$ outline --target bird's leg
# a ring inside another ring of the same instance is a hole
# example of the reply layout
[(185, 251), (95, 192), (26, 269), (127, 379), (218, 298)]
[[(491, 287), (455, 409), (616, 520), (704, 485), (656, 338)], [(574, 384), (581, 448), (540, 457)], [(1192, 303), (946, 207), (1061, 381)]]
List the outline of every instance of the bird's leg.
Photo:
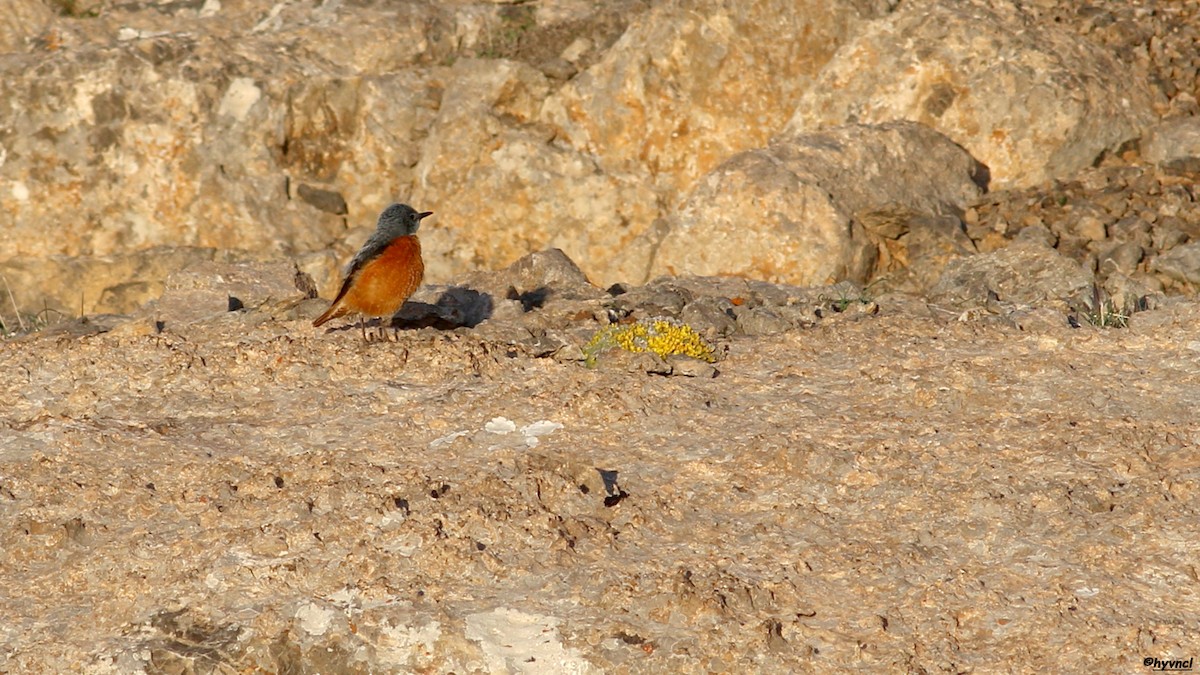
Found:
[(360, 314), (360, 328), (362, 332), (362, 337), (365, 342), (369, 342), (365, 328), (364, 318)]

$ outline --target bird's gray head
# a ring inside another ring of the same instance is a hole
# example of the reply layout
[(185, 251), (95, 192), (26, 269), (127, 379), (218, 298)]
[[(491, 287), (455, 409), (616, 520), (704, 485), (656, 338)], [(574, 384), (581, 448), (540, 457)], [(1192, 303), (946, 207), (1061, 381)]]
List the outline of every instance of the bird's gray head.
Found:
[(390, 238), (415, 234), (420, 224), (420, 220), (432, 214), (432, 212), (419, 212), (405, 204), (394, 203), (389, 206), (380, 214), (377, 224), (377, 232), (386, 234)]

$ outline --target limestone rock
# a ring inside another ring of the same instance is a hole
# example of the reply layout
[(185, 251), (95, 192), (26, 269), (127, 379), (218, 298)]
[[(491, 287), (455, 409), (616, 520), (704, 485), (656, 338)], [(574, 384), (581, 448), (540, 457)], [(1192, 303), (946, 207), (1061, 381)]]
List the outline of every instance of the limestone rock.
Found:
[(510, 292), (522, 295), (534, 295), (553, 294), (561, 297), (578, 298), (594, 298), (606, 295), (599, 289), (591, 284), (580, 268), (560, 249), (549, 249), (532, 253), (518, 260), (501, 272), (489, 275), (478, 275), (493, 278)]
[(893, 239), (883, 241), (881, 247), (881, 258), (877, 273), (884, 288), (919, 293), (924, 293), (937, 282), (946, 266), (952, 261), (976, 253), (975, 245), (966, 234), (959, 219), (951, 215), (939, 216), (924, 215), (907, 218), (901, 221), (902, 228)]
[(1200, 117), (1181, 117), (1165, 121), (1153, 127), (1148, 131), (1141, 144), (1141, 151), (1145, 159), (1167, 168), (1182, 169), (1193, 172), (1200, 172)]
[(26, 316), (48, 313), (47, 319), (103, 313), (125, 314), (160, 296), (164, 288), (164, 281), (170, 274), (195, 263), (218, 261), (230, 262), (238, 259), (239, 255), (208, 248), (186, 247), (157, 247), (137, 252), (108, 256), (80, 256), (18, 257), (0, 263), (0, 278), (7, 287), (0, 290), (0, 315), (10, 325), (17, 311)]
[(25, 51), (29, 43), (49, 27), (53, 18), (53, 14), (48, 3), (37, 0), (0, 0), (0, 55)]
[[(84, 34), (70, 50), (39, 44), (0, 63), (0, 130), (0, 230), (0, 260), (44, 258), (53, 255), (120, 255), (157, 246), (193, 246), (242, 250), (257, 258), (301, 257), (339, 245), (342, 259), (354, 253), (345, 238), (347, 223), (372, 223), (379, 209), (408, 195), (419, 156), (419, 145), (438, 107), (440, 94), (414, 62), (449, 49), (444, 27), (455, 16), (435, 3), (404, 3), (400, 6), (286, 5), (256, 0), (244, 3), (204, 3), (204, 8), (119, 6), (85, 18), (63, 17), (53, 24), (66, 35)], [(331, 275), (317, 279), (324, 288), (336, 282)], [(53, 301), (55, 289), (41, 289)]]
[(998, 187), (1035, 185), (1051, 177), (1062, 176), (1092, 164), (1099, 154), (1137, 136), (1152, 118), (1152, 99), (1142, 77), (1082, 37), (1036, 19), (1015, 7), (998, 3), (933, 0), (905, 4), (895, 13), (867, 24), (851, 41), (842, 46), (802, 98), (788, 127), (795, 132), (851, 122), (868, 123), (899, 119), (916, 120), (932, 126), (958, 142), (989, 167)]
[(172, 274), (167, 278), (161, 298), (143, 309), (143, 314), (153, 317), (170, 328), (211, 318), (222, 313), (246, 310), (272, 311), (285, 308), (318, 295), (313, 280), (291, 263), (231, 263), (201, 262), (189, 266)]
[[(422, 80), (411, 74), (362, 78), (307, 72), (305, 66), (265, 61), (252, 48), (225, 50), (224, 45), (175, 37), (124, 44), (91, 55), (59, 54), (39, 62), (35, 79), (10, 66), (0, 74), (12, 94), (0, 110), (3, 124), (14, 131), (5, 141), (7, 160), (0, 169), (0, 224), (9, 234), (0, 244), (0, 259), (16, 256), (105, 255), (161, 245), (185, 245), (256, 251), (262, 257), (321, 249), (340, 238), (346, 219), (297, 196), (299, 191), (328, 193), (325, 202), (346, 201), (354, 218), (371, 217), (397, 196), (397, 186), (409, 183), (416, 152), (396, 139), (406, 139), (433, 106)], [(60, 224), (54, 237), (46, 237), (48, 223)]]
[(660, 245), (652, 273), (735, 275), (802, 285), (822, 284), (842, 279), (867, 280), (877, 260), (877, 241), (866, 232), (861, 221), (886, 208), (933, 214), (953, 214), (982, 193), (987, 180), (976, 160), (944, 136), (919, 124), (902, 122), (882, 125), (850, 125), (817, 133), (785, 135), (766, 148), (736, 155), (705, 177), (683, 206)]
[(537, 109), (549, 86), (544, 76), (534, 68), (517, 62), (461, 59), (447, 73), (441, 111), (426, 140), (416, 172), (413, 200), (437, 212), (436, 228), (422, 234), (430, 278), (447, 279), (483, 265), (503, 266), (534, 250), (556, 246), (581, 263), (586, 273), (602, 284), (644, 274), (649, 262), (646, 252), (632, 260), (626, 247), (660, 215), (657, 197), (645, 184), (601, 172), (590, 157), (573, 149), (551, 143), (552, 131), (536, 122)]
[(661, 3), (638, 18), (602, 59), (547, 99), (542, 115), (570, 145), (597, 157), (601, 167), (609, 173), (647, 176), (670, 195), (686, 191), (694, 181), (732, 154), (763, 145), (782, 127), (795, 103), (821, 67), (861, 20), (859, 3), (838, 0), (834, 2), (762, 0), (728, 3), (715, 0), (683, 0)]
[(1200, 285), (1200, 242), (1194, 242), (1177, 247), (1155, 259), (1152, 266), (1157, 273), (1175, 282), (1196, 285)]
[(1089, 290), (1096, 280), (1091, 272), (1046, 246), (1030, 241), (1013, 244), (1001, 250), (960, 258), (950, 263), (941, 278), (930, 291), (930, 301), (936, 305), (957, 309), (973, 309), (985, 307), (992, 311), (1015, 305), (1037, 306), (1064, 309), (1072, 299)]

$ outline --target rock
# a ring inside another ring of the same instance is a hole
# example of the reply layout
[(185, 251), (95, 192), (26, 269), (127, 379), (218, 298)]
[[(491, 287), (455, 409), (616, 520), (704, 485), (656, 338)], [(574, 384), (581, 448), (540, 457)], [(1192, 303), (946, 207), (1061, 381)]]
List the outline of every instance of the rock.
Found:
[(1039, 245), (1048, 248), (1054, 248), (1058, 241), (1057, 237), (1043, 224), (1040, 223), (1022, 228), (1014, 239), (1014, 243), (1027, 243), (1035, 245)]
[(878, 268), (878, 281), (886, 289), (923, 293), (933, 286), (941, 276), (947, 264), (956, 259), (976, 253), (975, 245), (966, 234), (959, 219), (953, 216), (910, 216), (894, 221), (891, 231), (895, 234), (893, 241), (884, 241), (881, 250), (881, 258)]
[[(276, 56), (254, 35), (238, 41), (236, 49), (206, 33), (204, 39), (175, 35), (119, 43), (115, 46), (8, 59), (0, 68), (0, 79), (10, 94), (0, 112), (0, 127), (13, 130), (4, 142), (5, 160), (0, 168), (0, 225), (8, 234), (0, 244), (0, 260), (55, 255), (119, 255), (156, 246), (194, 246), (251, 251), (256, 258), (320, 251), (343, 240), (347, 210), (352, 221), (373, 223), (377, 209), (397, 198), (396, 187), (410, 184), (417, 157), (412, 136), (417, 126), (426, 126), (437, 101), (422, 75), (409, 72), (343, 78), (315, 66)], [(60, 224), (55, 237), (46, 237), (48, 223)], [(323, 288), (336, 280), (321, 278)]]
[(317, 296), (315, 282), (292, 263), (232, 263), (200, 262), (188, 266), (172, 274), (167, 278), (162, 296), (142, 309), (141, 314), (152, 317), (166, 329), (173, 330), (229, 312), (245, 310), (271, 313), (284, 311), (301, 302)]
[(346, 201), (340, 193), (304, 184), (300, 184), (297, 189), (297, 195), (301, 200), (322, 211), (336, 215), (344, 215), (348, 213)]
[(728, 161), (709, 174), (692, 194), (661, 244), (651, 270), (653, 274), (739, 275), (768, 280), (812, 285), (837, 278), (864, 278), (873, 266), (874, 246), (863, 231), (833, 203), (827, 192), (777, 162), (768, 151), (751, 151)]
[(1109, 228), (1111, 238), (1117, 242), (1124, 243), (1132, 243), (1147, 249), (1153, 245), (1149, 222), (1138, 216), (1127, 216), (1112, 224)]
[(602, 169), (613, 175), (645, 176), (668, 195), (683, 193), (698, 178), (735, 153), (764, 145), (785, 123), (790, 110), (821, 67), (862, 20), (861, 3), (838, 0), (834, 2), (762, 0), (729, 4), (718, 0), (689, 0), (659, 4), (634, 20), (619, 41), (596, 63), (547, 99), (542, 115), (572, 147), (597, 157)]
[(950, 262), (941, 278), (929, 293), (931, 303), (958, 309), (969, 309), (989, 305), (989, 295), (1001, 303), (1041, 307), (1064, 308), (1071, 298), (1091, 288), (1094, 282), (1093, 275), (1075, 262), (1057, 253), (1052, 249), (1034, 242), (1025, 242), (996, 251), (962, 258)]
[(770, 307), (753, 307), (737, 313), (737, 325), (740, 333), (749, 336), (760, 336), (771, 335), (784, 332), (792, 327), (791, 323), (781, 315), (778, 308)]
[(811, 326), (820, 320), (820, 314), (834, 305), (844, 305), (835, 314), (865, 298), (863, 289), (847, 282), (831, 287), (802, 288), (731, 277), (661, 277), (644, 286), (632, 288), (608, 302), (609, 320), (625, 322), (663, 316), (677, 319), (715, 344), (734, 335), (769, 335)]
[(1174, 282), (1195, 285), (1200, 284), (1200, 241), (1175, 247), (1170, 251), (1155, 258), (1151, 264), (1151, 268), (1160, 275)]
[(192, 264), (215, 261), (231, 262), (240, 259), (239, 254), (206, 248), (186, 247), (157, 247), (137, 252), (110, 256), (81, 256), (18, 257), (0, 263), (0, 278), (7, 287), (0, 292), (0, 316), (10, 316), (13, 303), (25, 315), (47, 312), (53, 315), (73, 317), (98, 313), (128, 314), (162, 294), (165, 279), (172, 273)]
[(1072, 328), (1067, 317), (1061, 310), (1047, 307), (1032, 307), (1017, 309), (1009, 314), (1006, 318), (1012, 325), (1024, 332), (1039, 334), (1051, 334), (1062, 333)]
[(576, 300), (597, 300), (608, 296), (602, 290), (591, 284), (576, 264), (560, 249), (549, 249), (526, 255), (503, 270), (495, 272), (481, 272), (466, 276), (461, 283), (465, 287), (476, 289), (500, 301), (516, 301), (525, 313), (543, 307), (549, 303)]
[(865, 281), (874, 270), (878, 243), (865, 231), (860, 221), (881, 210), (901, 210), (937, 214), (958, 211), (982, 193), (980, 166), (967, 153), (937, 132), (918, 124), (903, 122), (879, 125), (852, 125), (815, 133), (780, 137), (766, 148), (736, 155), (705, 177), (688, 198), (658, 248), (651, 273), (737, 275), (802, 285), (822, 284), (841, 279)]
[[(974, 224), (968, 226), (968, 233), (981, 253), (1009, 246), (1016, 231), (1016, 238), (1032, 236), (1029, 228), (1037, 228), (1040, 238), (1054, 245), (1057, 251), (1096, 272), (1101, 282), (1120, 269), (1140, 282), (1161, 285), (1166, 276), (1156, 280), (1145, 275), (1154, 268), (1154, 259), (1200, 237), (1200, 215), (1193, 189), (1200, 174), (1111, 160), (1098, 167), (1087, 169), (1068, 179), (1031, 188), (1006, 190), (989, 194), (974, 205)], [(1056, 240), (1045, 237), (1045, 225)]]
[(1100, 212), (1098, 208), (1093, 206), (1092, 209), (1082, 208), (1073, 210), (1067, 222), (1063, 224), (1063, 228), (1089, 241), (1101, 242), (1107, 237), (1106, 226), (1106, 217)]
[[(660, 243), (678, 247), (679, 203), (700, 188), (694, 182), (735, 153), (751, 151), (777, 137), (826, 62), (861, 26), (892, 11), (892, 3), (863, 0), (728, 3), (717, 0), (510, 3), (456, 2), (279, 3), (267, 0), (144, 3), (6, 1), (1, 21), (0, 120), (0, 262), (19, 259), (28, 266), (55, 255), (121, 256), (159, 246), (237, 250), (239, 259), (296, 260), (327, 294), (386, 204), (399, 199), (438, 213), (423, 229), (430, 282), (452, 285), (473, 269), (500, 269), (532, 251), (559, 247), (597, 284), (642, 283), (665, 269), (655, 261)], [(1184, 105), (1195, 86), (1186, 30), (1165, 32), (1167, 13), (1146, 14), (1107, 5), (1082, 13), (1038, 4), (988, 10), (911, 2), (876, 26), (931, 19), (918, 33), (937, 41), (913, 48), (922, 61), (893, 81), (917, 83), (934, 109), (947, 97), (929, 63), (950, 63), (945, 81), (967, 92), (950, 99), (938, 125), (958, 114), (958, 128), (1015, 147), (1025, 138), (994, 125), (971, 131), (965, 123), (967, 93), (995, 109), (1002, 101), (1023, 101), (1020, 111), (1055, 107), (1068, 122), (1081, 114), (1116, 131), (1128, 126), (1113, 115), (1091, 85), (1120, 79), (1130, 84), (1128, 119), (1138, 117), (1144, 95), (1128, 69), (1148, 68), (1172, 104)], [(835, 251), (810, 280), (871, 275), (871, 244), (882, 248), (880, 266), (906, 255), (900, 233), (872, 229), (892, 207), (889, 180), (867, 181), (878, 195), (858, 200), (860, 176), (810, 170), (818, 185), (805, 193), (818, 205), (825, 190), (836, 204), (803, 210), (826, 223), (806, 253), (816, 259), (815, 242)], [(1161, 224), (1190, 237), (1200, 230), (1179, 168), (1153, 204), (1113, 201), (1106, 226), (1127, 214), (1152, 215), (1161, 249), (1184, 243), (1182, 236), (1157, 233)], [(1015, 98), (998, 84), (1014, 72), (1013, 85), (1083, 82), (1079, 103)], [(973, 21), (986, 28), (978, 46), (989, 71), (952, 57), (967, 39), (942, 40), (933, 26), (948, 16), (952, 38)], [(113, 292), (106, 308), (122, 307), (153, 294), (164, 280), (140, 274)], [(1072, 30), (1102, 43), (1121, 63), (1101, 75), (1085, 66), (1090, 52), (1065, 36)], [(1092, 221), (1078, 240), (1067, 239), (1059, 248), (1094, 259), (1104, 250)], [(1003, 54), (1011, 47), (1022, 54), (1051, 55), (1044, 79), (1029, 76)], [(30, 307), (59, 303), (63, 288), (12, 289)], [(1063, 125), (1069, 146), (1110, 139), (1085, 124)], [(955, 182), (927, 201), (958, 204)], [(911, 215), (960, 215), (919, 206)], [(1008, 243), (997, 229), (986, 248)], [(795, 262), (774, 260), (758, 266), (768, 270)], [(907, 178), (895, 187), (911, 196)]]
[(1116, 245), (1099, 257), (1101, 275), (1106, 276), (1113, 272), (1119, 272), (1126, 275), (1136, 272), (1139, 264), (1144, 256), (1144, 251), (1141, 245), (1134, 242), (1127, 242)]
[(1151, 244), (1153, 249), (1160, 251), (1166, 251), (1186, 242), (1191, 238), (1186, 233), (1172, 226), (1175, 222), (1182, 226), (1182, 221), (1172, 218), (1172, 222), (1165, 222), (1152, 228), (1151, 233)]
[(701, 296), (685, 305), (679, 313), (679, 318), (698, 332), (709, 340), (731, 336), (737, 329), (737, 315), (731, 302), (728, 298), (708, 296)]
[[(37, 0), (3, 0), (0, 5), (0, 54), (16, 53), (25, 51), (31, 41), (43, 34), (52, 23), (54, 16), (48, 3)], [(55, 39), (51, 34), (45, 34), (45, 38), (48, 42)]]
[(800, 101), (787, 129), (799, 132), (852, 122), (872, 123), (898, 119), (921, 121), (954, 139), (990, 168), (997, 187), (1028, 186), (1090, 166), (1099, 154), (1137, 136), (1154, 116), (1145, 78), (1082, 37), (1042, 21), (1014, 6), (952, 0), (905, 3), (897, 12), (866, 24), (852, 40), (842, 45)]
[(604, 353), (593, 361), (596, 367), (611, 372), (623, 372), (632, 374), (671, 375), (673, 367), (658, 355), (650, 352), (631, 352), (620, 349), (612, 349)]
[[(247, 102), (243, 120), (254, 130), (238, 127), (238, 119), (217, 113), (223, 92), (214, 86), (223, 81), (200, 71), (184, 77), (182, 60), (203, 57), (195, 46), (166, 38), (158, 43), (163, 52), (157, 64), (138, 49), (154, 46), (146, 43), (117, 46), (100, 54), (60, 53), (40, 63), (38, 80), (27, 80), (21, 60), (11, 60), (0, 75), (11, 95), (0, 123), (16, 132), (6, 144), (8, 159), (0, 169), (7, 190), (0, 191), (5, 229), (11, 233), (0, 247), (0, 257), (121, 253), (154, 245), (191, 245), (227, 248), (266, 248), (300, 240), (313, 226), (283, 217), (282, 210), (265, 219), (264, 199), (281, 210), (285, 202), (284, 177), (255, 175), (255, 167), (268, 157), (270, 148), (258, 140), (258, 125), (265, 121), (268, 106)], [(46, 222), (71, 223), (54, 239), (45, 238)], [(203, 146), (198, 140), (208, 134), (216, 139)], [(90, 185), (85, 199), (78, 191), (81, 184)], [(72, 170), (46, 170), (47, 163)], [(259, 85), (249, 84), (258, 97), (263, 93)]]
[(710, 379), (718, 376), (718, 371), (712, 364), (686, 356), (678, 355), (671, 355), (666, 360), (671, 367), (671, 375), (697, 378), (702, 379)]
[(1142, 140), (1141, 151), (1144, 158), (1167, 169), (1200, 172), (1200, 118), (1189, 116), (1166, 120), (1150, 128)]
[(549, 87), (542, 73), (521, 63), (461, 59), (450, 70), (441, 112), (423, 147), (413, 199), (437, 213), (436, 228), (425, 237), (429, 278), (442, 281), (478, 267), (481, 260), (493, 266), (506, 265), (529, 252), (548, 247), (559, 247), (574, 259), (585, 262), (587, 274), (604, 285), (626, 278), (643, 279), (649, 262), (647, 252), (631, 258), (628, 244), (648, 227), (660, 213), (656, 196), (642, 183), (603, 174), (588, 156), (551, 142), (552, 132), (534, 121), (538, 105)]
[(580, 297), (594, 298), (600, 296), (596, 287), (591, 284), (586, 276), (575, 263), (561, 249), (549, 249), (527, 255), (510, 265), (500, 276), (512, 288), (522, 294), (541, 290), (554, 292), (559, 295), (575, 298)]
[(660, 278), (651, 283), (619, 296), (608, 305), (618, 312), (618, 318), (632, 317), (637, 318), (646, 318), (661, 315), (678, 318), (686, 305), (694, 300), (696, 296), (695, 291), (668, 278)]

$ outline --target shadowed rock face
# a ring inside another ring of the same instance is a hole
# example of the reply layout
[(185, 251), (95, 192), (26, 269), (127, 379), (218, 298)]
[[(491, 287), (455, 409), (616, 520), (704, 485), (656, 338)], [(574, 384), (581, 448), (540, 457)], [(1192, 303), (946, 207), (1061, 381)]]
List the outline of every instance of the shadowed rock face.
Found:
[[(1189, 440), (1200, 395), (1194, 372), (1200, 305), (1175, 299), (1131, 317), (1127, 330), (1075, 327), (1047, 305), (1037, 314), (1003, 305), (970, 317), (897, 294), (869, 299), (853, 284), (811, 289), (731, 278), (667, 277), (646, 285), (597, 289), (562, 252), (546, 250), (499, 272), (473, 274), (454, 287), (425, 286), (395, 325), (364, 341), (353, 324), (315, 331), (308, 322), (324, 308), (290, 266), (206, 262), (171, 275), (162, 298), (141, 317), (102, 317), (0, 342), (0, 611), (0, 670), (61, 673), (81, 664), (108, 664), (123, 670), (429, 670), (682, 672), (737, 669), (751, 662), (766, 671), (842, 670), (868, 663), (883, 670), (1071, 666), (1082, 652), (1134, 670), (1144, 647), (1129, 624), (1154, 625), (1157, 649), (1186, 654), (1196, 582), (1178, 542), (1200, 537)], [(581, 347), (598, 329), (656, 318), (684, 321), (714, 347), (715, 363), (615, 349), (585, 367)], [(1174, 593), (1146, 594), (1161, 578), (1171, 578)]]

